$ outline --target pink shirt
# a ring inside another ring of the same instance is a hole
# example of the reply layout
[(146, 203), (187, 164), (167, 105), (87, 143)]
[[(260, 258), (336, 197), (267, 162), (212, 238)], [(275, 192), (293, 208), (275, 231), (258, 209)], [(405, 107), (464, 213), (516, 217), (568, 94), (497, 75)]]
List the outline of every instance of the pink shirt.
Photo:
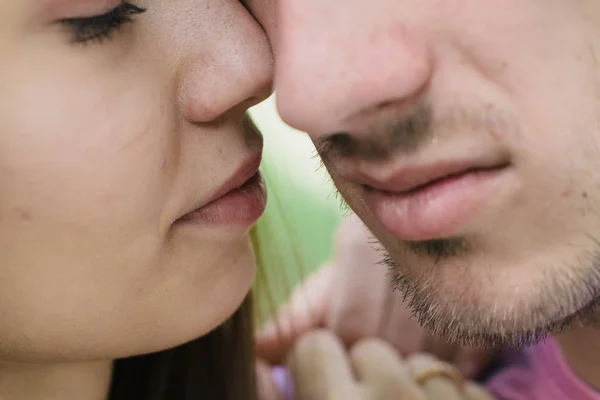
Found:
[(509, 360), (508, 365), (492, 377), (488, 382), (487, 386), (497, 399), (506, 400), (600, 400), (600, 393), (593, 390), (587, 386), (575, 375), (567, 364), (554, 340), (547, 339), (542, 342), (525, 350), (520, 360)]

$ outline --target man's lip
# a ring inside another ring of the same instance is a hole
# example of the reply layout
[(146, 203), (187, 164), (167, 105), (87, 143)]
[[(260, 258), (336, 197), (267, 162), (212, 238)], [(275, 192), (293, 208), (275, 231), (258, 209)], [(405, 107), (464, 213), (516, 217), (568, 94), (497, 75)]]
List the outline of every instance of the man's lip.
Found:
[(445, 238), (465, 233), (468, 224), (475, 221), (484, 210), (493, 208), (493, 202), (506, 195), (512, 186), (511, 181), (510, 164), (494, 168), (482, 169), (469, 169), (464, 172), (446, 176), (408, 191), (399, 193), (371, 189), (364, 192), (364, 201), (382, 225), (397, 238), (404, 241), (419, 241)]
[(231, 191), (241, 187), (257, 174), (262, 160), (262, 150), (246, 158), (242, 162), (231, 176), (210, 196), (208, 200), (190, 210), (180, 218), (180, 219), (191, 213), (216, 201)]
[(398, 168), (384, 176), (375, 176), (371, 173), (360, 171), (357, 172), (354, 181), (363, 185), (368, 189), (372, 189), (390, 193), (399, 194), (412, 192), (440, 180), (474, 171), (482, 171), (500, 168), (509, 164), (505, 161), (497, 160), (486, 161), (468, 160), (462, 161), (444, 161), (420, 166), (416, 165)]

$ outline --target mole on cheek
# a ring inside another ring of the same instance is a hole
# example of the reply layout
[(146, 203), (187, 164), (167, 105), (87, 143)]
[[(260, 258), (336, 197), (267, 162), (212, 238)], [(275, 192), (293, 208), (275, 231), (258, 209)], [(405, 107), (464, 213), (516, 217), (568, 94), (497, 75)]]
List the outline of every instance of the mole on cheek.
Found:
[(27, 210), (19, 209), (18, 208), (17, 213), (19, 219), (27, 221), (31, 220), (32, 218), (31, 212)]

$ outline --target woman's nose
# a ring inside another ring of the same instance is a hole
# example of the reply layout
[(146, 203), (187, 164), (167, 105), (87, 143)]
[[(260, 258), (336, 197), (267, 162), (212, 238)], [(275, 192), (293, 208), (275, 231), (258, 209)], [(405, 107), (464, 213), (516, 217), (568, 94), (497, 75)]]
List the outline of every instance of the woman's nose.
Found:
[[(273, 69), (273, 58), (270, 45), (262, 28), (241, 4), (236, 2), (223, 17), (222, 28), (211, 33), (210, 44), (198, 42), (197, 46), (191, 45), (185, 59), (181, 61), (179, 86), (181, 104), (186, 118), (193, 122), (209, 122), (217, 119), (231, 110), (236, 109), (243, 111), (265, 99), (271, 93)], [(220, 25), (213, 22), (213, 26)]]

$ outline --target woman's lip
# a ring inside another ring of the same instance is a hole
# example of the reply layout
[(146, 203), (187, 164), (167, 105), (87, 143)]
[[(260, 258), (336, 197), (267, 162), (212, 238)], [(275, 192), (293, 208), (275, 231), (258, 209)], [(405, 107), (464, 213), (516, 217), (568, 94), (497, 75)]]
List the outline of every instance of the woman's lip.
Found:
[(436, 239), (453, 236), (460, 233), (460, 229), (487, 205), (508, 172), (508, 164), (494, 168), (471, 169), (436, 180), (404, 192), (396, 193), (371, 188), (367, 188), (365, 192), (365, 199), (368, 206), (382, 225), (401, 240), (410, 241), (418, 241)]
[(183, 218), (187, 215), (196, 211), (204, 207), (222, 197), (232, 190), (239, 188), (243, 185), (258, 172), (262, 157), (262, 148), (261, 151), (254, 153), (250, 156), (244, 159), (225, 182), (211, 193), (206, 199), (201, 202), (193, 203), (188, 207), (186, 211), (180, 214), (178, 220)]
[(244, 160), (231, 176), (227, 179), (223, 185), (216, 190), (205, 204), (197, 208), (203, 207), (227, 194), (229, 192), (235, 189), (239, 188), (252, 178), (258, 172), (262, 158), (262, 151), (253, 154)]
[(261, 216), (265, 209), (266, 205), (266, 191), (259, 171), (242, 185), (229, 191), (218, 198), (192, 212), (185, 215), (176, 222), (181, 223), (220, 224), (231, 225), (236, 225), (248, 227), (254, 223)]

